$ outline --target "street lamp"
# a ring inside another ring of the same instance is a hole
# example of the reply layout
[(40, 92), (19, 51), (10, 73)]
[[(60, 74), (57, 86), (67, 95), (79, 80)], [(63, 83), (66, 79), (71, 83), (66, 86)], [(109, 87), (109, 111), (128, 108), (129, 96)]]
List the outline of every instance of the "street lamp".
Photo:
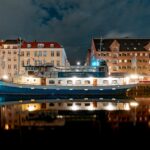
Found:
[(79, 65), (81, 64), (79, 60), (77, 63), (77, 66), (81, 66)]

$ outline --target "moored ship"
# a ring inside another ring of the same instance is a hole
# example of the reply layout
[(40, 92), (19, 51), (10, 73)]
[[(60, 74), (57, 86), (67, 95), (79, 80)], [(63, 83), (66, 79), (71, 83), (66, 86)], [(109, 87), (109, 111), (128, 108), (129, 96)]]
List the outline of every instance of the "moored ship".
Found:
[(45, 99), (70, 99), (70, 100), (74, 99), (103, 98), (125, 98), (127, 90), (131, 89), (131, 88), (136, 86), (138, 80), (128, 76), (108, 76), (108, 68), (106, 63), (102, 59), (97, 66), (80, 66), (58, 67), (54, 67), (50, 65), (30, 66), (25, 66), (26, 70), (26, 74), (18, 76), (14, 78), (12, 83), (1, 81), (0, 84), (0, 95), (15, 96), (20, 96), (23, 98), (31, 96), (32, 98)]

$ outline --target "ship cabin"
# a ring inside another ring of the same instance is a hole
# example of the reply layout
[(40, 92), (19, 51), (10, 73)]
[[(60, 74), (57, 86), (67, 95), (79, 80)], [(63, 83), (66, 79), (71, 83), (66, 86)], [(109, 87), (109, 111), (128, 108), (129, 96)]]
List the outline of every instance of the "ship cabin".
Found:
[(108, 76), (108, 68), (106, 63), (102, 62), (100, 65), (82, 66), (78, 65), (80, 66), (56, 67), (52, 66), (51, 64), (34, 66), (24, 66), (27, 73), (16, 78), (15, 77), (13, 82), (22, 84), (35, 85), (40, 85), (45, 86), (49, 85), (54, 86), (106, 86), (111, 85), (109, 86), (115, 85), (119, 85), (131, 83), (128, 78), (118, 77), (112, 77)]

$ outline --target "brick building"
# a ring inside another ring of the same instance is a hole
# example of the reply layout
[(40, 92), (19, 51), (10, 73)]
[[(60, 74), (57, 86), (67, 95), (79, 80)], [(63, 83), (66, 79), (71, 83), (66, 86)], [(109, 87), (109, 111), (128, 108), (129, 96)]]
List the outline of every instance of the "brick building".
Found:
[(117, 73), (137, 73), (146, 75), (150, 75), (150, 39), (137, 39), (125, 38), (109, 39), (96, 38), (92, 39), (91, 49), (88, 50), (87, 59), (87, 64), (90, 64), (92, 56), (98, 59), (105, 59), (109, 67), (109, 72), (110, 74)]

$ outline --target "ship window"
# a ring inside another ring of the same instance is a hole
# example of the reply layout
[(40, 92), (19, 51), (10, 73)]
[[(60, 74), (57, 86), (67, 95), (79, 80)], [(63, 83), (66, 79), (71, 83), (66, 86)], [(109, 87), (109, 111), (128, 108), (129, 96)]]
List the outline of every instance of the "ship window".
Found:
[(85, 106), (90, 106), (90, 103), (85, 103)]
[(108, 84), (108, 80), (103, 80), (103, 84), (106, 85)]
[(67, 80), (67, 84), (72, 84), (72, 80)]
[(49, 106), (54, 106), (54, 103), (50, 103)]
[(84, 83), (86, 84), (90, 84), (90, 81), (89, 80), (85, 80)]
[(75, 84), (81, 84), (81, 80), (76, 80)]
[(75, 103), (76, 106), (81, 106), (81, 103)]
[(58, 84), (63, 84), (64, 82), (62, 80), (58, 80)]
[(67, 106), (72, 106), (72, 103), (68, 103)]
[(117, 84), (117, 80), (113, 80), (112, 83), (113, 84)]
[(55, 81), (53, 80), (49, 80), (49, 84), (55, 84)]

